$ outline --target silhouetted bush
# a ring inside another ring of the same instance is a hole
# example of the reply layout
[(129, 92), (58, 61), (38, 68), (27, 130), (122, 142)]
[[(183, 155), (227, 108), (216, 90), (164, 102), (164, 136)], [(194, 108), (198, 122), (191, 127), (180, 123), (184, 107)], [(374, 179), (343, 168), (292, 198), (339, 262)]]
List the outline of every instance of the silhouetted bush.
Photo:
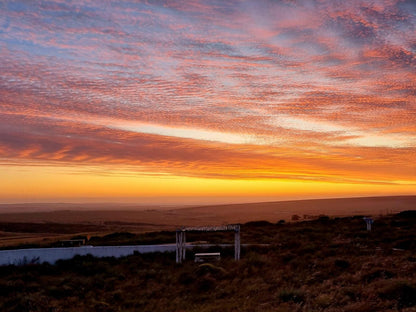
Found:
[(295, 303), (303, 303), (305, 300), (305, 293), (302, 291), (297, 289), (293, 289), (289, 288), (289, 289), (281, 289), (278, 295), (279, 299), (283, 302), (287, 302), (291, 301)]
[(207, 292), (211, 290), (215, 287), (216, 282), (215, 278), (210, 275), (205, 275), (197, 279), (196, 284), (196, 288), (198, 291), (199, 292)]
[(336, 259), (335, 262), (335, 266), (340, 267), (338, 268), (346, 269), (350, 267), (350, 262), (346, 260), (340, 259)]
[(273, 226), (273, 224), (271, 222), (262, 220), (258, 220), (260, 221), (254, 221), (248, 222), (243, 225), (243, 227), (253, 226), (254, 227), (258, 227)]
[(295, 214), (296, 215), (292, 215), (291, 220), (293, 221), (297, 221), (301, 219), (301, 217), (300, 216)]
[(407, 211), (403, 211), (397, 214), (396, 216), (400, 218), (411, 219), (416, 219), (416, 210), (405, 210)]
[(379, 268), (373, 268), (367, 273), (363, 275), (362, 279), (364, 282), (369, 283), (375, 280), (382, 279), (390, 279), (396, 276), (396, 274), (388, 270), (383, 269)]
[(324, 222), (325, 223), (329, 221), (330, 220), (329, 216), (323, 215), (319, 215), (318, 220), (316, 221), (320, 222)]
[(206, 275), (209, 275), (207, 274), (214, 276), (218, 279), (219, 279), (223, 278), (226, 274), (227, 273), (225, 269), (219, 266), (215, 265), (211, 263), (204, 263), (199, 265), (196, 271), (196, 276), (199, 277)]
[(395, 300), (398, 302), (398, 307), (400, 308), (407, 307), (411, 307), (416, 305), (416, 289), (415, 285), (411, 284), (406, 281), (393, 281), (384, 285), (384, 287), (379, 290), (379, 296), (386, 299)]

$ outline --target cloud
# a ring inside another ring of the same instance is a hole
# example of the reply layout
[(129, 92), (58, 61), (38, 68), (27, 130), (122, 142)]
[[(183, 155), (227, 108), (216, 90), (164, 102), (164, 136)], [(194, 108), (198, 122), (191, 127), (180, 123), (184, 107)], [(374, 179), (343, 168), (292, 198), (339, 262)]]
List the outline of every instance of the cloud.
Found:
[(408, 1), (383, 0), (370, 3), (366, 1), (195, 1), (183, 3), (175, 1), (138, 2), (134, 1), (109, 1), (99, 5), (94, 1), (71, 2), (61, 1), (7, 1), (2, 3), (0, 83), (0, 158), (50, 163), (118, 165), (182, 175), (210, 177), (333, 179), (384, 181), (396, 179), (412, 179), (414, 166), (407, 162), (415, 147), (416, 94), (415, 89), (416, 31), (415, 5)]

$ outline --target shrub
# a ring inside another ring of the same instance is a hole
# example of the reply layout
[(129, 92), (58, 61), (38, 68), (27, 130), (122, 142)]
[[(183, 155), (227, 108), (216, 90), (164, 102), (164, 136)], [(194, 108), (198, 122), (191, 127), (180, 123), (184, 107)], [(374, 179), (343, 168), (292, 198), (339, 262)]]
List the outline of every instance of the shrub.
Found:
[(397, 214), (397, 216), (402, 218), (409, 219), (415, 219), (416, 217), (416, 210), (405, 210), (407, 211), (403, 211)]
[(326, 223), (330, 220), (329, 216), (323, 215), (319, 215), (319, 217), (317, 221), (319, 222)]
[(226, 274), (226, 270), (221, 267), (215, 265), (211, 263), (204, 263), (199, 265), (196, 272), (197, 276), (201, 276), (206, 274), (209, 273), (213, 275), (220, 276)]
[(397, 241), (397, 242), (394, 246), (394, 248), (406, 250), (412, 250), (416, 249), (416, 244), (414, 238), (415, 237), (410, 237), (412, 238), (408, 238)]
[(279, 299), (283, 302), (288, 302), (290, 301), (296, 303), (303, 303), (305, 300), (305, 293), (302, 291), (298, 289), (288, 288), (283, 288), (285, 289), (281, 289), (278, 294)]
[(396, 276), (396, 274), (388, 270), (385, 270), (381, 268), (373, 268), (375, 269), (371, 269), (369, 272), (362, 276), (362, 280), (365, 282), (369, 283), (375, 280), (380, 279), (390, 279)]
[(292, 215), (291, 220), (293, 221), (297, 221), (301, 219), (301, 217), (300, 216), (295, 214), (296, 215)]
[(183, 285), (188, 285), (192, 283), (195, 279), (195, 276), (189, 272), (187, 272), (185, 271), (180, 274), (178, 278), (178, 282)]
[(340, 267), (338, 268), (346, 269), (350, 267), (350, 262), (346, 260), (338, 259), (336, 260), (335, 261), (335, 266)]
[(260, 227), (271, 226), (274, 224), (270, 223), (272, 222), (261, 220), (257, 221), (251, 221), (244, 224), (244, 226), (251, 226)]
[(200, 292), (206, 292), (214, 288), (216, 283), (216, 280), (209, 274), (206, 275), (201, 277), (197, 279), (196, 283), (197, 289)]
[(315, 299), (315, 303), (320, 307), (322, 308), (326, 308), (329, 307), (334, 300), (333, 299), (330, 295), (326, 294), (321, 294)]
[(416, 287), (406, 281), (398, 281), (396, 280), (386, 284), (380, 289), (379, 294), (380, 298), (392, 300), (397, 300), (399, 308), (408, 307), (412, 307), (416, 305)]

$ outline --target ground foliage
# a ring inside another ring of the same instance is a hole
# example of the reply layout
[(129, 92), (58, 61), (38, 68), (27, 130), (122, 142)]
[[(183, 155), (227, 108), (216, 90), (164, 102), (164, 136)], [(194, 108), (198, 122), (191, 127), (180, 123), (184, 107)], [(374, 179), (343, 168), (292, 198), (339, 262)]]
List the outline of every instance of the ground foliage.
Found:
[[(197, 264), (191, 260), (179, 265), (175, 263), (175, 255), (171, 253), (137, 254), (119, 259), (112, 258), (76, 257), (71, 260), (60, 261), (55, 265), (44, 264), (21, 266), (0, 266), (0, 311), (219, 311), (416, 311), (416, 219), (412, 213), (377, 218), (371, 232), (366, 231), (362, 216), (339, 218), (322, 217), (316, 220), (292, 223), (253, 222), (242, 225), (242, 243), (261, 243), (270, 245), (243, 248), (241, 261), (235, 263), (232, 250), (223, 249), (221, 262)], [(116, 233), (105, 238), (95, 238), (99, 243), (139, 241), (155, 242), (165, 237), (174, 237), (174, 232), (159, 232), (138, 237), (127, 233)], [(232, 242), (232, 235), (216, 233), (208, 235), (200, 233), (191, 239), (203, 239), (212, 242)]]

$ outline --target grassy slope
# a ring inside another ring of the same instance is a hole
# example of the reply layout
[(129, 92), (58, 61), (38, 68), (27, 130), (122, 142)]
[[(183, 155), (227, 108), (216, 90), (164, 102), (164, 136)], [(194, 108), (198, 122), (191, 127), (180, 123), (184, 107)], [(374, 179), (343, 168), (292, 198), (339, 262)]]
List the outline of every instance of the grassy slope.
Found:
[[(1, 209), (0, 218), (1, 222), (62, 223), (85, 224), (97, 224), (102, 225), (109, 222), (115, 225), (115, 221), (133, 225), (142, 226), (147, 230), (153, 225), (153, 230), (171, 228), (183, 225), (193, 225), (233, 223), (243, 223), (258, 219), (276, 222), (281, 219), (290, 220), (293, 214), (298, 214), (302, 216), (305, 214), (312, 215), (326, 214), (332, 216), (344, 216), (360, 214), (378, 215), (412, 209), (416, 206), (416, 196), (388, 196), (380, 197), (345, 198), (302, 200), (256, 203), (215, 205), (175, 209), (152, 209), (146, 210), (142, 207), (130, 207), (129, 210), (124, 210), (125, 206), (114, 206), (82, 204), (75, 211), (71, 205), (66, 210), (62, 210), (63, 204), (57, 205), (54, 211), (42, 211), (41, 204), (26, 204), (25, 208), (31, 212), (18, 212), (13, 205), (0, 205)], [(53, 204), (48, 204), (47, 209), (53, 209)]]
[[(242, 228), (242, 243), (270, 243), (270, 247), (252, 248), (242, 251), (242, 260), (236, 263), (232, 259), (232, 251), (224, 249), (222, 262), (210, 264), (196, 264), (190, 261), (178, 266), (174, 263), (175, 254), (158, 254), (136, 255), (120, 259), (95, 259), (91, 257), (77, 257), (72, 260), (61, 261), (55, 266), (45, 264), (22, 267), (0, 267), (0, 311), (232, 311), (413, 311), (416, 307), (416, 220), (397, 216), (378, 219), (374, 225), (374, 231), (367, 233), (362, 217), (333, 219), (321, 218), (320, 220), (279, 225), (262, 222), (245, 224)], [(139, 238), (131, 235), (118, 235), (121, 244)], [(222, 238), (217, 235), (207, 236), (201, 235), (201, 239), (217, 242)], [(229, 242), (232, 237), (225, 237)]]
[(0, 205), (0, 248), (44, 247), (52, 244), (57, 241), (69, 239), (71, 234), (80, 234), (92, 236), (103, 236), (110, 233), (124, 231), (139, 233), (167, 230), (173, 230), (181, 226), (210, 225), (232, 223), (243, 223), (253, 220), (266, 220), (274, 223), (282, 219), (288, 221), (295, 215), (309, 218), (323, 214), (331, 216), (347, 216), (356, 214), (377, 215), (412, 209), (416, 206), (416, 196), (386, 196), (380, 197), (345, 198), (304, 200), (240, 204), (214, 205), (185, 208), (159, 209), (134, 205), (112, 204), (32, 204)]

